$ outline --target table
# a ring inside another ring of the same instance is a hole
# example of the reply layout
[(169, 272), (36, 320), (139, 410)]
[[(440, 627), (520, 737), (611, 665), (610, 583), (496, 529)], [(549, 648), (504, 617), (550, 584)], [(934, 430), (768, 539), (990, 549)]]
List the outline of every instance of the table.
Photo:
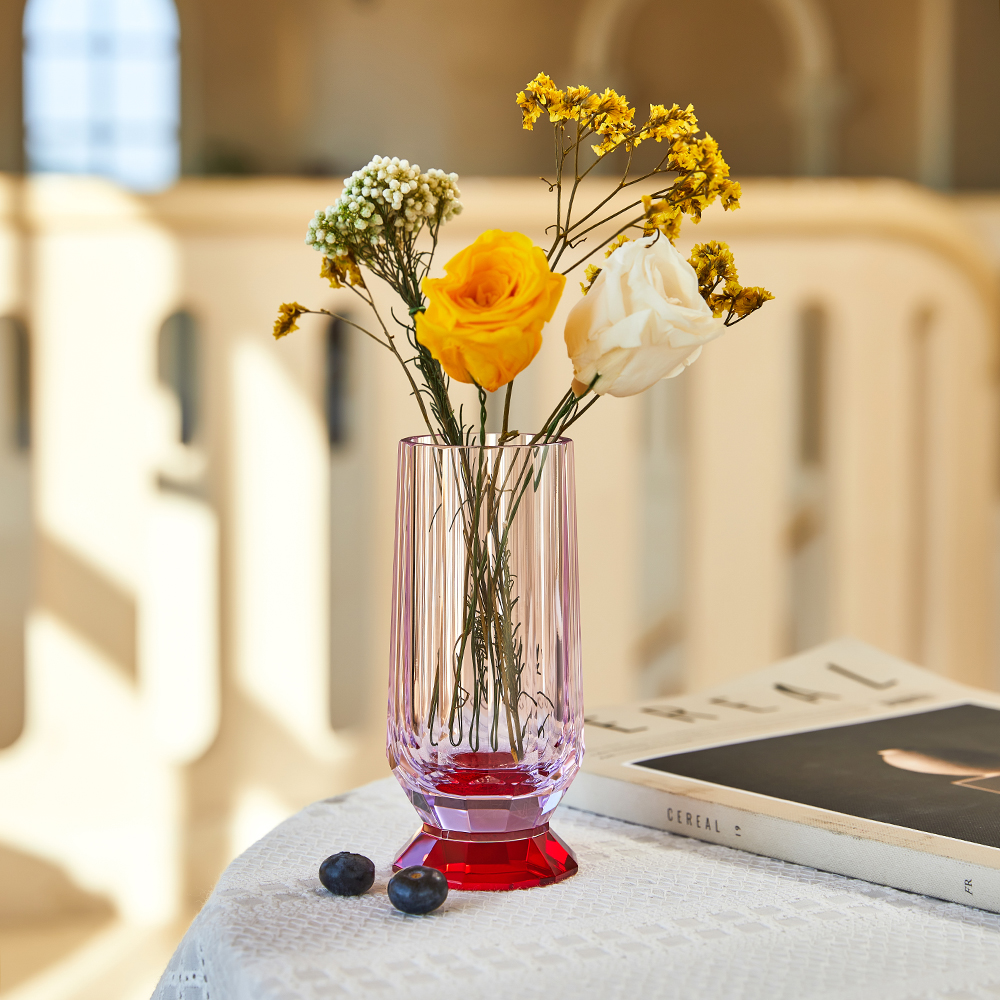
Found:
[[(285, 821), (232, 863), (184, 938), (158, 985), (153, 1000), (315, 1000), (356, 997), (416, 1000), (678, 998), (697, 1000), (795, 1000), (849, 997), (853, 1000), (997, 1000), (1000, 996), (1000, 916), (817, 871), (562, 807), (551, 824), (577, 852), (580, 874), (554, 886), (504, 893), (453, 892), (439, 911), (420, 918), (393, 910), (385, 894), (394, 853), (417, 827), (415, 814), (392, 778), (316, 803)], [(317, 881), (320, 860), (341, 849), (366, 854), (377, 864), (376, 883), (365, 897), (334, 898)]]

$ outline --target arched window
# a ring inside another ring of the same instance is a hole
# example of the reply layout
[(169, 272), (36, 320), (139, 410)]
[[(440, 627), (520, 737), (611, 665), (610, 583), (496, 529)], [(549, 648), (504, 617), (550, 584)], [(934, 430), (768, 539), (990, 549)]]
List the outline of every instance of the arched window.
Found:
[(0, 513), (0, 675), (0, 750), (12, 745), (22, 733), (25, 716), (25, 675), (24, 642), (26, 617), (31, 599), (32, 536), (31, 517), (31, 475), (28, 451), (30, 446), (30, 342), (27, 329), (21, 319), (11, 316), (0, 316)]
[(819, 305), (808, 305), (800, 316), (798, 365), (799, 371), (798, 402), (798, 460), (801, 465), (810, 468), (823, 466), (825, 454), (826, 356), (826, 313)]
[(176, 399), (180, 415), (179, 438), (181, 443), (187, 445), (192, 443), (198, 430), (200, 413), (200, 366), (198, 332), (194, 318), (186, 311), (178, 311), (168, 317), (161, 328), (158, 346), (158, 373), (161, 383), (168, 388)]
[(22, 322), (14, 317), (0, 317), (0, 368), (3, 373), (3, 384), (0, 388), (6, 405), (3, 424), (7, 427), (4, 444), (22, 453), (29, 450), (31, 437), (30, 414), (30, 344), (27, 330)]
[(179, 98), (178, 19), (173, 0), (28, 0), (24, 16), (24, 112), (27, 162), (30, 170), (103, 175), (135, 190), (155, 190), (168, 186), (179, 171)]
[(346, 443), (348, 434), (347, 421), (347, 325), (339, 318), (331, 318), (327, 327), (324, 401), (329, 443), (331, 447), (339, 447)]
[(795, 441), (791, 464), (790, 520), (787, 531), (789, 550), (789, 647), (794, 653), (828, 640), (828, 615), (830, 559), (827, 527), (828, 487), (827, 463), (828, 441), (829, 317), (826, 309), (818, 303), (805, 304), (800, 314), (795, 347), (794, 401), (796, 416)]

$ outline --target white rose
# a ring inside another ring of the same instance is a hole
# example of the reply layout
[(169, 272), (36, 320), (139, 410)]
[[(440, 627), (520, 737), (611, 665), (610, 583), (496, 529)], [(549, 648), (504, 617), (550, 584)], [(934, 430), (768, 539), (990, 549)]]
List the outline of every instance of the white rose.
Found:
[(622, 245), (611, 254), (586, 296), (572, 308), (565, 326), (565, 338), (576, 381), (587, 386), (599, 375), (594, 392), (622, 397), (640, 393), (663, 378), (675, 377), (698, 357), (703, 345), (725, 331), (723, 318), (715, 318), (699, 292), (696, 271), (665, 237), (655, 234)]

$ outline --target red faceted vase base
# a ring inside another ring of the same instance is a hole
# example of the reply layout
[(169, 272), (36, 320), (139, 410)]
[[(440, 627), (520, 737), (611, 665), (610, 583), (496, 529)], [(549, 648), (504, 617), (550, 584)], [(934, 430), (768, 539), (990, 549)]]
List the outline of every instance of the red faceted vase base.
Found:
[(444, 873), (451, 889), (501, 891), (549, 885), (569, 877), (577, 872), (578, 866), (572, 851), (546, 824), (534, 829), (509, 833), (461, 833), (441, 830), (425, 824), (405, 847), (393, 864), (394, 872), (415, 865), (433, 867)]

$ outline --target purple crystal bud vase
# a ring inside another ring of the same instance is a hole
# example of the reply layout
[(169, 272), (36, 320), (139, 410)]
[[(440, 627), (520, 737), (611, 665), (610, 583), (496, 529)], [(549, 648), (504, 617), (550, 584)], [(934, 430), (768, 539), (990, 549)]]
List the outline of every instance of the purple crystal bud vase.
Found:
[(511, 888), (555, 882), (577, 870), (571, 851), (548, 830), (548, 820), (580, 766), (584, 747), (573, 446), (568, 439), (539, 444), (522, 434), (501, 446), (489, 435), (485, 445), (447, 446), (421, 436), (400, 442), (388, 714), (387, 753), (392, 769), (424, 825), (397, 860), (397, 868), (420, 862), (442, 868), (454, 888)]

